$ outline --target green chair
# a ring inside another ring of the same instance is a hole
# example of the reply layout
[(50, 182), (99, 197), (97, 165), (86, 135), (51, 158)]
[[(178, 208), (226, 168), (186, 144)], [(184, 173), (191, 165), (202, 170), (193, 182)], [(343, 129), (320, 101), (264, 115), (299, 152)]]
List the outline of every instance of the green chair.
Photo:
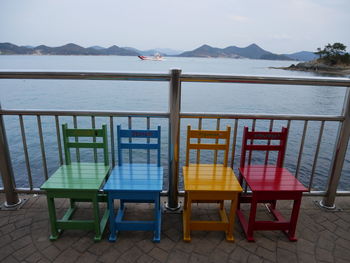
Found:
[[(106, 125), (102, 125), (102, 129), (68, 129), (67, 124), (63, 124), (62, 128), (65, 157), (65, 165), (60, 166), (56, 172), (41, 186), (41, 189), (46, 191), (51, 229), (51, 233), (50, 240), (56, 240), (63, 230), (68, 229), (94, 230), (95, 234), (94, 241), (100, 241), (108, 219), (108, 208), (100, 219), (99, 206), (99, 202), (106, 201), (106, 197), (100, 189), (109, 175), (110, 169), (108, 154), (107, 129)], [(80, 162), (78, 157), (78, 162), (71, 162), (70, 148), (80, 149), (78, 148), (93, 148), (96, 154), (98, 149), (103, 149), (104, 163), (93, 162), (89, 163)], [(76, 206), (75, 202), (92, 202), (94, 219), (90, 220), (74, 220), (72, 217), (76, 210)], [(54, 198), (70, 198), (70, 206), (68, 210), (65, 214), (62, 219), (57, 219)], [(91, 142), (79, 142), (80, 137), (90, 138)]]

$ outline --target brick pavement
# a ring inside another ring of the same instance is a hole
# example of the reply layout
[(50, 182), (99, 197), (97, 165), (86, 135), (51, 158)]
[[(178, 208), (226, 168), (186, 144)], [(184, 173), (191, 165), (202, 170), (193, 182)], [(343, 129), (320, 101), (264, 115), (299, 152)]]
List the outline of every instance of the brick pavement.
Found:
[[(319, 209), (313, 202), (321, 197), (304, 197), (297, 230), (298, 242), (291, 242), (279, 231), (263, 231), (255, 233), (256, 243), (248, 243), (244, 238), (241, 228), (236, 221), (235, 233), (236, 243), (229, 243), (225, 241), (223, 232), (192, 232), (192, 243), (186, 243), (182, 241), (182, 219), (181, 214), (163, 213), (162, 238), (159, 244), (151, 243), (152, 233), (139, 231), (135, 232), (121, 232), (116, 243), (107, 242), (108, 228), (104, 234), (103, 240), (98, 243), (93, 243), (93, 232), (75, 230), (65, 231), (55, 243), (48, 240), (49, 232), (49, 224), (45, 196), (21, 195), (29, 201), (18, 211), (8, 211), (0, 210), (0, 262), (94, 262), (231, 262), (350, 262), (350, 197), (337, 197), (337, 205), (344, 211), (330, 212)], [(193, 206), (194, 217), (201, 219), (217, 219), (217, 211), (213, 204), (201, 204)], [(128, 204), (127, 216), (132, 220), (140, 212), (144, 218), (152, 212), (149, 204), (142, 204), (138, 205)], [(91, 209), (87, 204), (79, 203), (78, 215), (85, 219), (91, 216)], [(291, 206), (291, 202), (284, 202), (279, 206), (282, 212), (288, 214)], [(64, 213), (64, 207), (69, 204), (64, 200), (57, 203), (58, 214)], [(260, 207), (257, 216), (263, 218), (269, 215)], [(0, 203), (4, 202), (4, 195), (0, 193)]]

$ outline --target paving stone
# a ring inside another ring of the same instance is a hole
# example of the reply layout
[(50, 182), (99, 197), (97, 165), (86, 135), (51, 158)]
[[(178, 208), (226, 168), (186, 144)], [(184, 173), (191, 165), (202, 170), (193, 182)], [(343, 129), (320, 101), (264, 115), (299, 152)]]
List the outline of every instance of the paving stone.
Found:
[(149, 253), (149, 255), (153, 257), (155, 259), (161, 262), (165, 262), (166, 261), (168, 257), (168, 253), (161, 249), (157, 247), (153, 248)]
[(16, 240), (22, 237), (31, 233), (31, 231), (30, 226), (25, 226), (27, 227), (24, 227), (17, 229), (10, 234), (10, 235), (12, 239), (12, 240)]
[(47, 257), (48, 259), (53, 261), (61, 252), (60, 250), (53, 245), (50, 245), (50, 246), (41, 251), (43, 255), (45, 255), (46, 259)]
[(334, 248), (334, 241), (330, 239), (328, 239), (324, 237), (320, 237), (317, 242), (317, 247), (328, 251), (331, 252)]
[(337, 244), (335, 248), (334, 253), (335, 257), (340, 259), (349, 260), (350, 258), (350, 251), (349, 247), (346, 248)]
[(350, 249), (350, 241), (346, 240), (342, 238), (338, 238), (340, 239), (337, 239), (335, 243), (338, 245), (342, 246), (342, 247)]
[(277, 262), (291, 262), (289, 263), (297, 262), (297, 255), (295, 253), (279, 248), (277, 250)]
[(26, 262), (28, 262), (32, 263), (40, 261), (43, 257), (44, 256), (40, 254), (42, 253), (36, 252), (33, 254), (27, 258), (26, 257)]
[(345, 221), (341, 219), (339, 219), (334, 222), (338, 227), (344, 228), (342, 229), (347, 230), (349, 229), (349, 225), (348, 222)]
[(257, 245), (271, 251), (271, 252), (275, 252), (276, 250), (277, 245), (276, 242), (272, 241), (269, 239), (263, 237), (258, 239), (257, 238), (256, 243)]
[(172, 263), (184, 263), (189, 261), (190, 257), (190, 255), (189, 254), (184, 252), (180, 250), (174, 249), (173, 251), (169, 253), (169, 254), (167, 262)]
[(120, 258), (123, 259), (127, 262), (136, 262), (138, 258), (140, 258), (144, 253), (143, 251), (138, 248), (139, 247), (134, 246), (129, 250), (122, 254)]
[(58, 263), (73, 263), (77, 261), (81, 254), (74, 250), (75, 249), (69, 248), (68, 248), (59, 255), (53, 262)]
[(76, 262), (79, 263), (89, 263), (96, 262), (97, 258), (97, 256), (91, 253), (87, 252), (84, 253), (80, 256), (78, 258)]
[(301, 263), (316, 263), (316, 259), (314, 255), (303, 252), (298, 252), (298, 261)]
[(0, 258), (0, 262), (6, 258), (13, 253), (15, 252), (13, 251), (15, 251), (11, 245), (12, 244), (8, 244), (8, 245), (1, 248)]
[(13, 256), (10, 256), (6, 258), (1, 261), (3, 263), (15, 263), (20, 262), (16, 260)]
[(277, 249), (279, 248), (290, 251), (291, 252), (295, 253), (297, 249), (297, 242), (293, 242), (282, 240), (278, 240), (277, 243)]
[(191, 255), (189, 261), (191, 263), (204, 263), (209, 262), (209, 260), (208, 256), (201, 255), (196, 253), (191, 253)]
[(130, 239), (124, 238), (119, 238), (121, 239), (117, 239), (117, 241), (115, 243), (116, 249), (122, 253), (123, 253), (129, 249), (134, 246), (134, 244)]
[(309, 253), (310, 254), (314, 254), (315, 252), (315, 243), (301, 238), (297, 240), (297, 247), (298, 253), (301, 252)]
[(175, 246), (176, 245), (175, 242), (170, 239), (165, 237), (166, 238), (162, 238), (160, 242), (156, 244), (156, 246), (164, 250), (164, 251), (168, 251), (168, 252), (172, 250)]
[[(106, 240), (101, 240), (100, 242), (94, 243), (90, 243), (90, 247), (88, 249), (89, 252), (99, 256), (103, 255), (104, 252), (109, 249), (112, 245), (112, 243), (111, 243)], [(83, 249), (86, 244), (80, 247), (80, 249)], [(87, 243), (89, 241), (86, 241), (85, 238), (83, 242)], [(91, 240), (92, 242), (92, 239)]]
[(20, 249), (15, 251), (12, 255), (19, 261), (24, 261), (24, 259), (25, 259), (31, 255), (36, 252), (35, 246), (32, 244), (30, 244)]
[(271, 251), (261, 247), (258, 247), (256, 253), (259, 256), (270, 261), (275, 262), (276, 262), (276, 252), (271, 252)]
[(343, 238), (349, 241), (350, 241), (350, 236), (349, 231), (346, 231), (341, 228), (337, 228), (335, 232), (334, 230), (334, 234), (338, 236), (339, 237)]
[(100, 262), (111, 263), (116, 261), (121, 256), (121, 252), (112, 247), (111, 247), (102, 254), (104, 255), (99, 256), (98, 259)]
[(9, 222), (8, 223), (9, 219), (6, 215), (6, 217), (1, 217), (0, 220), (0, 227), (7, 225)]
[(237, 246), (235, 250), (230, 254), (229, 258), (234, 261), (237, 262), (247, 262), (248, 258), (250, 254), (251, 253), (244, 249), (239, 246)]
[(183, 251), (187, 253), (191, 253), (194, 250), (195, 246), (195, 242), (185, 242), (181, 240), (182, 241), (180, 241), (176, 244), (175, 249), (178, 249)]
[(209, 258), (209, 262), (213, 263), (217, 263), (226, 262), (228, 261), (228, 257), (229, 258), (227, 253), (220, 249), (215, 249), (212, 253)]
[(144, 254), (139, 258), (137, 259), (137, 263), (150, 263), (154, 261), (154, 259), (150, 256), (146, 254)]
[(81, 237), (77, 242), (72, 245), (72, 249), (73, 248), (79, 252), (82, 253), (85, 251), (94, 244), (94, 242), (91, 238), (87, 237)]
[(12, 239), (11, 238), (9, 234), (1, 236), (0, 241), (0, 248), (6, 245), (11, 244)]
[(142, 240), (138, 242), (137, 241), (137, 245), (143, 252), (147, 253), (155, 247), (154, 241), (153, 243), (151, 240), (148, 239), (144, 239), (146, 240)]
[(251, 263), (260, 263), (264, 262), (264, 259), (256, 255), (252, 254), (250, 254), (248, 258), (248, 262)]
[(327, 262), (334, 262), (334, 259), (332, 253), (329, 252), (331, 251), (324, 249), (320, 248), (316, 248), (316, 259), (320, 261)]
[(225, 239), (221, 241), (220, 244), (217, 245), (217, 249), (218, 248), (229, 254), (235, 249), (237, 245), (236, 244), (236, 243), (226, 241), (226, 239)]
[(7, 224), (1, 227), (0, 226), (0, 230), (2, 234), (2, 235), (9, 234), (10, 234), (16, 230), (15, 226), (12, 222), (11, 224)]
[[(196, 242), (195, 249), (194, 247), (194, 252), (205, 255), (210, 255), (215, 248), (216, 247), (215, 244), (214, 244), (209, 241), (205, 239), (204, 240), (200, 240), (200, 242)], [(194, 241), (193, 239), (192, 243)]]

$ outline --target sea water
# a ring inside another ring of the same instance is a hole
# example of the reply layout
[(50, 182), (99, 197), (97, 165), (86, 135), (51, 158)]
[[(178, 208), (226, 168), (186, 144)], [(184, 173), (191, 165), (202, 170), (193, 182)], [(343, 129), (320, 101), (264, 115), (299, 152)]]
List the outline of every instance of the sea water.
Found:
[[(0, 101), (3, 109), (80, 110), (141, 111), (168, 111), (169, 89), (169, 82), (70, 80), (0, 80)], [(181, 112), (211, 112), (273, 114), (330, 115), (340, 115), (344, 101), (345, 87), (327, 87), (307, 86), (201, 83), (185, 83), (182, 86)], [(168, 57), (165, 61), (141, 61), (136, 57), (114, 56), (0, 56), (0, 70), (19, 71), (23, 70), (36, 71), (70, 71), (168, 73), (170, 69), (176, 68), (181, 69), (183, 74), (217, 74), (304, 77), (315, 77), (314, 73), (282, 70), (273, 68), (288, 66), (294, 61), (276, 61), (243, 59), (185, 58)], [(28, 180), (18, 116), (5, 116), (5, 123), (17, 186), (28, 187)], [(325, 190), (328, 177), (338, 123), (326, 122), (312, 188), (316, 190)], [(39, 187), (44, 180), (41, 151), (36, 116), (23, 116), (34, 187)], [(309, 121), (299, 173), (300, 179), (307, 185), (310, 178), (320, 126), (320, 122)], [(42, 122), (48, 173), (52, 174), (59, 165), (55, 121), (53, 117), (41, 117)], [(290, 131), (285, 166), (295, 173), (304, 125), (304, 121), (292, 121)], [(164, 119), (151, 119), (151, 127), (155, 128), (158, 124), (162, 125), (162, 162), (167, 173), (168, 150), (167, 143), (168, 121)], [(198, 121), (182, 118), (181, 129), (180, 165), (183, 164), (185, 151), (184, 142), (187, 123), (197, 128)], [(348, 157), (345, 162), (340, 186), (341, 190), (350, 190), (350, 163)], [(245, 125), (251, 126), (253, 121), (239, 120), (237, 143), (240, 145), (241, 131)], [(78, 117), (78, 127), (91, 127), (91, 117)], [(268, 130), (269, 121), (257, 120), (256, 129)], [(145, 128), (146, 120), (133, 118), (133, 127)], [(215, 129), (216, 121), (204, 120), (202, 128)], [(219, 126), (223, 129), (228, 125), (234, 126), (234, 120), (222, 120)], [(127, 127), (127, 118), (115, 118), (114, 123)], [(96, 128), (103, 123), (109, 124), (109, 118), (96, 118)], [(274, 121), (275, 130), (287, 125), (287, 121)], [(67, 122), (72, 128), (73, 122), (71, 117), (60, 117), (60, 123)], [(235, 168), (239, 163), (239, 146), (235, 154)], [(203, 160), (210, 160), (211, 156), (204, 154)], [(254, 157), (259, 161), (264, 158), (258, 155)], [(142, 159), (142, 155), (138, 154), (135, 160)]]

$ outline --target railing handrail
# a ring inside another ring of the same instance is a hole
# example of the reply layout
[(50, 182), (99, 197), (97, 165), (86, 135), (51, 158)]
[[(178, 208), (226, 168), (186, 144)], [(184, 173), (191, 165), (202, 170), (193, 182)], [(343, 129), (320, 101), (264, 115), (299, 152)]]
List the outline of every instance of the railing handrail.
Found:
[[(141, 117), (164, 118), (168, 118), (170, 113), (169, 112), (155, 111), (150, 112), (146, 111), (113, 111), (99, 110), (95, 111), (83, 110), (63, 110), (55, 109), (57, 110), (34, 109), (27, 110), (23, 109), (0, 109), (0, 115), (28, 115), (33, 116), (37, 115), (46, 116), (74, 116), (117, 117)], [(339, 115), (313, 115), (291, 114), (272, 114), (264, 113), (260, 114), (244, 113), (238, 113), (212, 112), (208, 113), (198, 112), (180, 112), (180, 118), (211, 118), (215, 119), (219, 118), (228, 119), (264, 119), (268, 120), (272, 119), (277, 120), (298, 120), (321, 121), (343, 121), (345, 116)]]
[(144, 111), (132, 111), (134, 112), (126, 111), (110, 111), (100, 110), (96, 111), (82, 110), (60, 110), (58, 109), (54, 110), (32, 109), (28, 110), (22, 109), (0, 109), (0, 115), (32, 115), (61, 116), (84, 116), (107, 117), (141, 117), (164, 118), (169, 118), (169, 112), (154, 111), (150, 112)]
[[(181, 82), (211, 82), (259, 84), (272, 84), (295, 85), (329, 86), (340, 87), (350, 87), (350, 79), (346, 78), (316, 77), (292, 77), (282, 76), (278, 77), (274, 76), (253, 76), (241, 75), (215, 74), (217, 75), (209, 74), (181, 74), (180, 79)], [(92, 72), (86, 71), (84, 72), (76, 71), (13, 71), (0, 70), (0, 79), (49, 79), (86, 80), (118, 80), (147, 81), (169, 81), (171, 78), (171, 74), (167, 73), (136, 73), (108, 72)]]
[(298, 120), (321, 121), (344, 121), (344, 116), (340, 115), (311, 115), (291, 114), (285, 115), (287, 114), (261, 114), (243, 113), (239, 113), (231, 114), (233, 113), (215, 112), (208, 113), (190, 112), (181, 112), (180, 115), (181, 118), (201, 118), (216, 119), (220, 118), (225, 119), (251, 119), (272, 120), (270, 119), (279, 120)]

